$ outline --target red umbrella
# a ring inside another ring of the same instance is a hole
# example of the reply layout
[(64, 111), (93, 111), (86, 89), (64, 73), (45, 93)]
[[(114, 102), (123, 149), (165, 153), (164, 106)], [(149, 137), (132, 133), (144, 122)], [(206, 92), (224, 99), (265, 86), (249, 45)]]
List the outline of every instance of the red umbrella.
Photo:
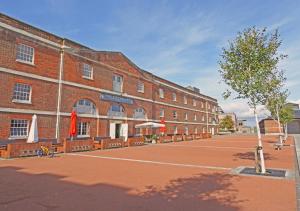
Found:
[[(160, 127), (160, 131), (161, 133), (165, 133), (166, 131), (166, 126), (162, 126), (164, 127)], [(160, 123), (165, 125), (165, 121), (163, 117), (160, 122)]]
[(77, 115), (75, 111), (72, 111), (71, 116), (71, 121), (69, 133), (71, 137), (75, 137), (74, 136), (76, 133), (76, 128), (77, 130), (76, 125)]

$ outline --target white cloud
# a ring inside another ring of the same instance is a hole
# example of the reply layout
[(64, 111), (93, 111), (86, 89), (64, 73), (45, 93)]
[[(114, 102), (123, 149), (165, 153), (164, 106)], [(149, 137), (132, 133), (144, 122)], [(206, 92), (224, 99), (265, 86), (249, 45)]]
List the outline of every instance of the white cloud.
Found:
[[(250, 118), (254, 117), (254, 113), (253, 109), (250, 108), (245, 100), (232, 100), (234, 101), (226, 102), (221, 102), (220, 105), (224, 112), (234, 112), (237, 116), (239, 118)], [(259, 117), (261, 118), (265, 118), (269, 116), (269, 113), (264, 106), (261, 105), (257, 107), (257, 112)]]

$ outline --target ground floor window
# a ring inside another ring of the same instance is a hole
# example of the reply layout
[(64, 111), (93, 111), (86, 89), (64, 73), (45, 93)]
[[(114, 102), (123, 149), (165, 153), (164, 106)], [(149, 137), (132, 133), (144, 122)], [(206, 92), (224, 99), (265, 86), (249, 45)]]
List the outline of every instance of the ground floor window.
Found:
[(78, 125), (78, 136), (89, 136), (90, 134), (89, 128), (90, 130), (89, 123), (87, 122), (79, 122)]
[(10, 136), (13, 137), (24, 137), (28, 136), (28, 128), (29, 122), (28, 120), (14, 119), (12, 120), (11, 121), (10, 132)]
[(185, 135), (188, 135), (189, 134), (189, 130), (187, 126), (185, 126)]
[(177, 134), (178, 133), (177, 128), (177, 126), (174, 126), (174, 134)]
[(134, 133), (138, 136), (141, 136), (142, 134), (142, 129), (141, 128), (137, 128), (135, 129), (136, 133)]
[(197, 128), (194, 129), (194, 134), (197, 134), (198, 132)]

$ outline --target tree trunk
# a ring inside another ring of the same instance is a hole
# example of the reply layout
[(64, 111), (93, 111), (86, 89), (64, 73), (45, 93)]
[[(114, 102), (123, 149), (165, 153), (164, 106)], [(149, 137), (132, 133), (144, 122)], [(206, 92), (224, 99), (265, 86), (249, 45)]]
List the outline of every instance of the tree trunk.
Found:
[(288, 135), (287, 128), (287, 124), (286, 122), (284, 128), (285, 126), (285, 134), (284, 139), (286, 142)]
[(263, 154), (262, 143), (260, 129), (259, 125), (258, 118), (256, 110), (256, 108), (254, 108), (254, 112), (256, 123), (257, 130), (258, 142), (258, 146), (261, 147), (261, 150), (259, 150), (260, 159), (261, 163), (261, 173), (264, 174), (266, 173), (265, 164), (264, 156)]
[(279, 136), (279, 142), (282, 146), (283, 142), (283, 139), (282, 141), (283, 136), (282, 138), (282, 133), (280, 119), (278, 105), (276, 105), (277, 120), (278, 124)]

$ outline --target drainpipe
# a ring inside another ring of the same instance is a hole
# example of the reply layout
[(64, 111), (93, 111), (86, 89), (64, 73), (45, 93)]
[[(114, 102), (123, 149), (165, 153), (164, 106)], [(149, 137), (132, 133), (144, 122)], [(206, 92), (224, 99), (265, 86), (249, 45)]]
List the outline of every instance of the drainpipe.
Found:
[(62, 84), (63, 69), (64, 59), (64, 50), (65, 44), (64, 46), (65, 41), (64, 38), (63, 40), (60, 51), (60, 56), (59, 73), (59, 79), (58, 94), (57, 103), (56, 120), (56, 134), (55, 136), (58, 141), (59, 143), (60, 141), (59, 139), (60, 135), (60, 118), (61, 102)]
[(208, 109), (207, 106), (208, 108), (207, 102), (206, 100), (206, 133), (210, 132), (208, 130)]

